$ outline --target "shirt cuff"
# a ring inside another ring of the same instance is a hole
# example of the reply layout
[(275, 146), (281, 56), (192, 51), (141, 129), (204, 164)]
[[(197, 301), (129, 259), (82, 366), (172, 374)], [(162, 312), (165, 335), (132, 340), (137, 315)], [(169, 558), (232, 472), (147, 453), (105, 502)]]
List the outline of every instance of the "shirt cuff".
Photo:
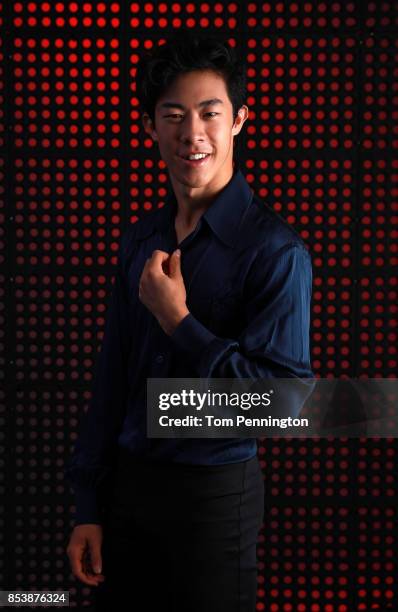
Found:
[(90, 489), (84, 488), (74, 485), (74, 489), (76, 510), (74, 515), (75, 525), (92, 523), (97, 524), (102, 524), (103, 522), (97, 499), (97, 494), (95, 489)]
[(201, 356), (211, 343), (217, 340), (217, 336), (210, 331), (192, 315), (191, 312), (182, 319), (170, 337), (177, 347), (188, 354), (196, 360), (200, 360)]

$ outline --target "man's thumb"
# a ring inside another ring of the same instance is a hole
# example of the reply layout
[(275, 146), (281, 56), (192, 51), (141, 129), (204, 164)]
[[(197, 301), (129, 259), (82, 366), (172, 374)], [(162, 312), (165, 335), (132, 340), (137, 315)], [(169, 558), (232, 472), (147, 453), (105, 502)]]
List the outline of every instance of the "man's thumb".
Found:
[(170, 270), (171, 272), (171, 276), (175, 276), (181, 274), (181, 253), (180, 249), (177, 249), (172, 253)]
[(91, 563), (94, 573), (99, 574), (101, 573), (102, 569), (102, 563), (100, 550), (96, 544), (90, 544), (90, 553)]

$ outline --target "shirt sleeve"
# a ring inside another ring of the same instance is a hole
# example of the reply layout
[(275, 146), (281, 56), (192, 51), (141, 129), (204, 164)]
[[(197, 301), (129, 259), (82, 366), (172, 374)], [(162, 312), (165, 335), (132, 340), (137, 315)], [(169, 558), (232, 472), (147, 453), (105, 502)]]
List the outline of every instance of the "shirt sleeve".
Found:
[(245, 302), (247, 324), (238, 338), (226, 338), (215, 335), (190, 313), (179, 324), (171, 336), (174, 343), (192, 359), (199, 377), (236, 378), (271, 378), (288, 377), (313, 378), (314, 374), (311, 369), (309, 332), (310, 324), (310, 306), (312, 290), (312, 274), (311, 257), (304, 245), (290, 242), (269, 258), (265, 250), (259, 251), (246, 279)]
[(117, 440), (124, 416), (127, 398), (127, 368), (129, 349), (128, 326), (128, 300), (123, 266), (126, 232), (122, 237), (117, 257), (115, 278), (108, 305), (101, 348), (97, 360), (91, 398), (87, 412), (84, 416), (73, 453), (66, 464), (64, 475), (74, 491), (76, 511), (74, 516), (75, 524), (92, 523), (101, 524), (103, 520), (103, 511), (102, 504), (106, 496), (109, 477), (115, 464), (117, 449)]

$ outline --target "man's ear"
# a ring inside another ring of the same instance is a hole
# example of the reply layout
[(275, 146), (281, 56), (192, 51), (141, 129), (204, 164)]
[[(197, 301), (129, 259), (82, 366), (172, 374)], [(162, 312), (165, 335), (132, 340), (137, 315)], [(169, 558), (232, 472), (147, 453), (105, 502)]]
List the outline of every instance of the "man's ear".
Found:
[(234, 121), (233, 128), (233, 134), (236, 135), (240, 132), (245, 121), (247, 120), (248, 116), (249, 109), (246, 105), (242, 105), (238, 111), (237, 115)]
[(153, 121), (152, 120), (147, 113), (144, 113), (142, 117), (143, 126), (146, 133), (150, 135), (153, 139), (153, 140), (157, 141), (157, 134), (155, 129), (153, 125)]

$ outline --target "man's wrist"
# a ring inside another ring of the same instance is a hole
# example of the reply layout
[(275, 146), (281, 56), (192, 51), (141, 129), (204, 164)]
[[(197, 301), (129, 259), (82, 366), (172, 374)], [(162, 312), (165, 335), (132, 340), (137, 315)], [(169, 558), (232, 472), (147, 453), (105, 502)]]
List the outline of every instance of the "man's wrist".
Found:
[(167, 319), (163, 321), (158, 321), (164, 331), (169, 336), (173, 334), (175, 330), (181, 322), (186, 316), (190, 314), (190, 312), (186, 306), (184, 308), (179, 310), (174, 314)]

